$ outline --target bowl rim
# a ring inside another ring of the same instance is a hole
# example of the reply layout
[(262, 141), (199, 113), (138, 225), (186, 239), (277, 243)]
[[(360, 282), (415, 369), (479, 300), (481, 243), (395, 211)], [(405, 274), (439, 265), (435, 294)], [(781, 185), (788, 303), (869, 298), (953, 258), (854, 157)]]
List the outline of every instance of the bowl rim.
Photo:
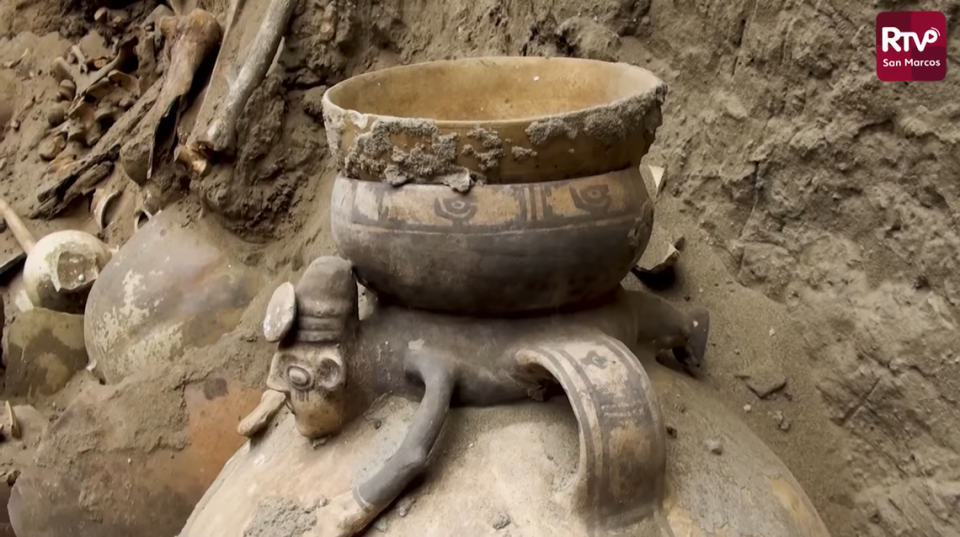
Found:
[[(531, 124), (556, 119), (573, 118), (610, 108), (615, 109), (623, 103), (636, 99), (640, 99), (666, 91), (666, 83), (653, 72), (645, 68), (625, 62), (612, 62), (580, 58), (536, 56), (479, 56), (447, 60), (434, 60), (396, 66), (365, 72), (346, 79), (325, 90), (321, 102), (323, 109), (335, 111), (339, 115), (366, 117), (362, 123), (368, 126), (379, 120), (394, 121), (426, 120), (441, 128), (452, 130), (470, 129), (480, 125), (488, 127), (498, 127)], [(359, 84), (387, 72), (416, 69), (428, 65), (481, 63), (485, 61), (504, 63), (511, 61), (516, 63), (547, 61), (578, 63), (604, 64), (635, 72), (651, 79), (652, 85), (646, 89), (606, 103), (567, 111), (560, 113), (502, 119), (453, 120), (368, 113), (342, 107), (331, 100), (331, 94), (335, 94), (352, 85)]]

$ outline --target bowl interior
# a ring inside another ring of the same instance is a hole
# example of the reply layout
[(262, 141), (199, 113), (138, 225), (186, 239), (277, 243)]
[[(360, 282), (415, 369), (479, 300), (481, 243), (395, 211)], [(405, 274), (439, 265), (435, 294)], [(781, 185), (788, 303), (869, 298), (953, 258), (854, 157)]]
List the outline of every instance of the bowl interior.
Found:
[(330, 89), (326, 96), (333, 105), (364, 114), (458, 122), (482, 121), (486, 122), (530, 120), (604, 105), (654, 90), (660, 82), (655, 75), (644, 69), (626, 64), (567, 58), (488, 57), (424, 63), (381, 70), (354, 77)]

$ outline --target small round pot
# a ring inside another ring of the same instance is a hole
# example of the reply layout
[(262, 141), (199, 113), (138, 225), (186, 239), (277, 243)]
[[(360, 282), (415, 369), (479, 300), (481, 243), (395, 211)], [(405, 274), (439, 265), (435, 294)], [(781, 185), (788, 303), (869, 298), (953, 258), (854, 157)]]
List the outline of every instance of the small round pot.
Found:
[(635, 264), (647, 246), (653, 224), (653, 207), (637, 168), (576, 179), (526, 184), (476, 186), (463, 195), (441, 185), (406, 185), (399, 189), (381, 182), (360, 181), (340, 175), (335, 182), (331, 205), (332, 233), (341, 254), (352, 262), (362, 283), (385, 299), (418, 308), (476, 315), (524, 312), (548, 309), (594, 298), (613, 290)]

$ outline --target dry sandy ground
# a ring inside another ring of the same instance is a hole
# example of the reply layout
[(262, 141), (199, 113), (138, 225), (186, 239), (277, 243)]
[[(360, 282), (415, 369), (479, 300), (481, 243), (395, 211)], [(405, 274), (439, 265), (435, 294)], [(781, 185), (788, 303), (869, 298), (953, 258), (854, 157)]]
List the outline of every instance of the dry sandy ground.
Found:
[[(912, 2), (699, 1), (643, 0), (516, 2), (505, 0), (425, 2), (338, 0), (302, 3), (293, 22), (278, 67), (254, 96), (243, 123), (246, 134), (234, 178), (199, 187), (202, 197), (218, 196), (213, 217), (259, 245), (259, 270), (265, 274), (295, 272), (316, 255), (333, 252), (326, 208), (333, 176), (318, 106), (325, 87), (361, 71), (417, 61), (489, 54), (566, 55), (624, 61), (650, 68), (670, 85), (663, 126), (647, 162), (667, 166), (669, 183), (658, 204), (656, 236), (644, 262), (656, 259), (665, 240), (685, 235), (680, 285), (668, 292), (674, 299), (710, 306), (714, 319), (703, 384), (750, 425), (785, 461), (812, 498), (835, 536), (932, 536), (960, 534), (960, 331), (956, 330), (960, 308), (960, 150), (960, 75), (952, 68), (942, 83), (881, 84), (873, 73), (874, 18), (879, 10), (916, 8)], [(19, 131), (6, 130), (0, 149), (0, 190), (22, 214), (31, 211), (46, 168), (36, 154), (45, 128), (44, 106), (57, 90), (46, 66), (90, 30), (89, 12), (60, 17), (69, 2), (0, 0), (0, 65), (31, 51), (15, 68), (0, 68), (0, 116), (20, 114), (32, 97), (40, 104), (27, 108)], [(129, 238), (135, 190), (129, 188), (103, 238), (116, 245)], [(921, 6), (947, 13), (949, 61), (960, 62), (957, 0), (936, 0)], [(27, 222), (38, 234), (65, 227), (93, 229), (83, 206), (71, 218)], [(9, 292), (5, 297), (8, 324), (15, 313)], [(222, 2), (199, 2), (222, 13)], [(134, 3), (129, 13), (144, 14), (145, 7)]]

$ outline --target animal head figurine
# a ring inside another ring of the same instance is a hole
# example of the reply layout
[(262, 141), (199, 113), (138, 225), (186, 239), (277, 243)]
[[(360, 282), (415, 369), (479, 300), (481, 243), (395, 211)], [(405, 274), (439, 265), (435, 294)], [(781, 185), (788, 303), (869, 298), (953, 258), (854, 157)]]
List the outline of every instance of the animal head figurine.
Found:
[(344, 422), (348, 369), (344, 357), (350, 355), (354, 344), (358, 324), (357, 285), (352, 273), (352, 264), (338, 257), (321, 257), (310, 264), (296, 286), (288, 282), (277, 288), (271, 299), (264, 322), (264, 332), (268, 341), (278, 342), (278, 348), (273, 358), (267, 382), (268, 388), (284, 394), (288, 405), (294, 414), (298, 431), (305, 437), (314, 438), (338, 432)]

